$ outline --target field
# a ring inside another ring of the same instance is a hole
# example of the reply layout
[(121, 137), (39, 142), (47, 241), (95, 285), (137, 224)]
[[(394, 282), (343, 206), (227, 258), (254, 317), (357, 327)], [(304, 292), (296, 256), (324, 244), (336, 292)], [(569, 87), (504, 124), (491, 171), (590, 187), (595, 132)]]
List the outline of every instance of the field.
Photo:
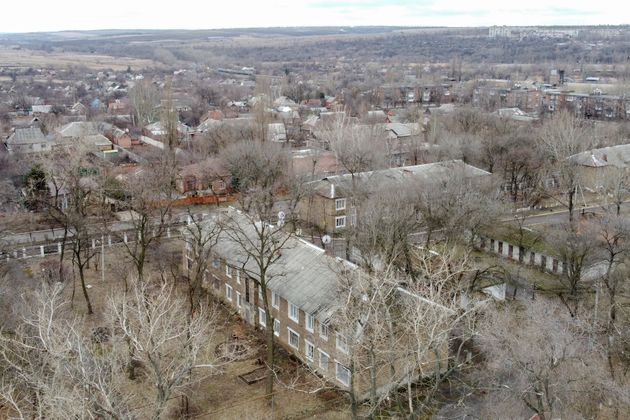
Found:
[(44, 67), (65, 68), (80, 65), (92, 70), (101, 70), (105, 69), (124, 70), (129, 66), (135, 69), (151, 67), (159, 67), (162, 65), (152, 60), (123, 57), (115, 57), (106, 55), (90, 54), (82, 54), (70, 52), (47, 52), (25, 49), (17, 49), (0, 46), (0, 67)]

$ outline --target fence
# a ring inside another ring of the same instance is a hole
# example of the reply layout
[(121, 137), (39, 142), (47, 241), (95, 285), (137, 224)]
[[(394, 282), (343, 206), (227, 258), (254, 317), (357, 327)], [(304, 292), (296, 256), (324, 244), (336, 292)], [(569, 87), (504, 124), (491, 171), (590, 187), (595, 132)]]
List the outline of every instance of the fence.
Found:
[(554, 274), (564, 274), (567, 270), (567, 264), (559, 259), (534, 250), (527, 249), (521, 246), (516, 246), (507, 242), (484, 237), (480, 237), (477, 243), (477, 248), (484, 251), (493, 253), (522, 264), (532, 266)]
[[(8, 261), (11, 259), (23, 259), (48, 256), (61, 254), (62, 248), (62, 241), (53, 241), (48, 243), (18, 247), (8, 251), (4, 251), (0, 252), (0, 261)], [(132, 242), (135, 241), (137, 233), (134, 229), (129, 229), (105, 235), (95, 235), (91, 240), (91, 248), (94, 249), (98, 247), (110, 248), (114, 245)], [(179, 220), (166, 227), (166, 230), (161, 237), (168, 239), (181, 238), (181, 232), (178, 227), (192, 223), (192, 219), (198, 220), (202, 220), (209, 214), (205, 213), (198, 213), (190, 216), (186, 215), (181, 216)], [(70, 235), (66, 242), (66, 248), (71, 248), (74, 243)]]

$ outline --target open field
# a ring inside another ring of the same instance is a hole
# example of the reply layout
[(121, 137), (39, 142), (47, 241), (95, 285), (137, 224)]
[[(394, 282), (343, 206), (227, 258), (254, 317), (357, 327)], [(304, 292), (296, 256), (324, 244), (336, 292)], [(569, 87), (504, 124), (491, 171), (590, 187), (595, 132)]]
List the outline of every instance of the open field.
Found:
[(65, 68), (75, 66), (83, 66), (93, 70), (111, 69), (116, 70), (125, 70), (129, 66), (135, 69), (139, 69), (149, 67), (159, 67), (162, 65), (152, 60), (123, 57), (115, 57), (104, 55), (81, 54), (70, 52), (54, 52), (50, 53), (25, 49), (16, 49), (4, 47), (0, 47), (0, 67), (8, 66), (11, 67), (46, 67)]

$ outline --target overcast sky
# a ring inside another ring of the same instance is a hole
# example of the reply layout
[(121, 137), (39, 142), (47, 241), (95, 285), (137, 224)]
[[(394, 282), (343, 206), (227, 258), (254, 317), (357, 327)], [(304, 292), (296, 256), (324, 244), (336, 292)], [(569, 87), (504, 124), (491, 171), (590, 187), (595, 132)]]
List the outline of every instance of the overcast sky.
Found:
[(496, 24), (515, 25), (557, 25), (624, 24), (630, 23), (630, 2), (626, 0), (447, 0), (195, 0), (173, 1), (145, 0), (32, 0), (28, 1), (2, 0), (0, 26), (0, 32), (23, 32), (86, 29), (194, 29), (287, 26), (353, 26), (370, 25), (415, 26), (487, 26)]

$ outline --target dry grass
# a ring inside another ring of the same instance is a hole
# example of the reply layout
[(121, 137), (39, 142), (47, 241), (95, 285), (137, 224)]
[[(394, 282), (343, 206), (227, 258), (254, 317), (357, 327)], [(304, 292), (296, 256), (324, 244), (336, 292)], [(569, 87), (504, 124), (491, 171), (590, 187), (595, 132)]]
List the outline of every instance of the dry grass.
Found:
[(93, 70), (111, 69), (114, 70), (125, 70), (129, 66), (135, 69), (151, 67), (161, 67), (161, 64), (152, 60), (123, 57), (115, 57), (104, 55), (53, 52), (53, 53), (23, 49), (18, 50), (4, 47), (0, 47), (0, 67), (5, 66), (40, 67), (66, 68), (81, 65)]

